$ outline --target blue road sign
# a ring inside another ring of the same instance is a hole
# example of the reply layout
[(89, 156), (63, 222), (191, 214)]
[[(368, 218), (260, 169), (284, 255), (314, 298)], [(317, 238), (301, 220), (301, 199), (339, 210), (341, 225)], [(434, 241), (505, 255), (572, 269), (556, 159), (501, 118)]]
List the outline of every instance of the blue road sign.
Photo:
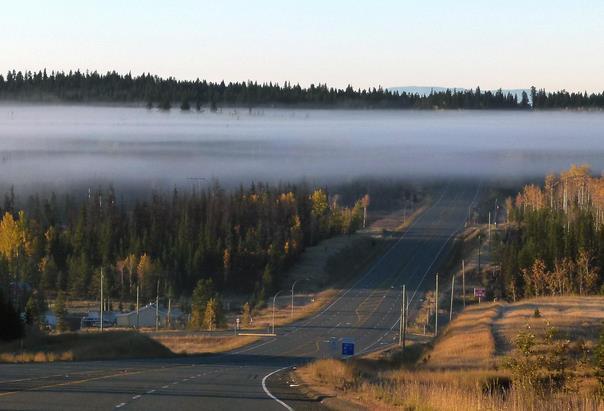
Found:
[(347, 356), (353, 356), (354, 354), (354, 342), (343, 342), (342, 345), (342, 355)]

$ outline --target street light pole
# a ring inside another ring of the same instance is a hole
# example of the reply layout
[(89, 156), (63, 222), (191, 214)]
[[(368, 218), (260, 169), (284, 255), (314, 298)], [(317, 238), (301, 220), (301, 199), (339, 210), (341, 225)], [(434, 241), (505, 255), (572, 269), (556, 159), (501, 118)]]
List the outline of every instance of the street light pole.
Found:
[(103, 318), (104, 304), (103, 283), (103, 269), (101, 266), (100, 275), (100, 325), (100, 331), (103, 332)]
[(275, 334), (275, 309), (276, 297), (284, 290), (280, 290), (274, 295), (273, 300), (273, 304), (272, 323), (272, 334)]
[(291, 317), (293, 320), (294, 310), (294, 288), (296, 284), (299, 280), (295, 280), (291, 288)]
[(136, 293), (136, 328), (138, 331), (139, 327), (139, 286), (140, 288), (139, 284), (137, 284)]

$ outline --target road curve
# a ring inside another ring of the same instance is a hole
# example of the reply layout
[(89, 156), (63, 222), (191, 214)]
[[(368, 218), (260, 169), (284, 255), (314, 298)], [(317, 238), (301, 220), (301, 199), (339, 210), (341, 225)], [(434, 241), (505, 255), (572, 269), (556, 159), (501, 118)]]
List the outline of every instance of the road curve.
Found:
[(315, 359), (333, 355), (331, 340), (341, 341), (345, 336), (355, 340), (357, 353), (370, 352), (397, 339), (400, 298), (400, 286), (405, 283), (410, 293), (412, 304), (417, 302), (421, 290), (433, 287), (434, 274), (447, 255), (452, 238), (463, 226), (469, 205), (475, 200), (477, 193), (476, 185), (450, 186), (443, 189), (435, 198), (430, 208), (423, 212), (397, 241), (350, 289), (342, 290), (319, 314), (277, 330), (277, 335), (229, 353), (210, 356), (169, 359), (71, 362), (43, 364), (0, 364), (0, 409), (39, 410), (123, 409), (148, 410), (227, 410), (240, 409), (251, 410), (322, 409), (321, 403), (310, 400), (274, 380), (280, 370)]

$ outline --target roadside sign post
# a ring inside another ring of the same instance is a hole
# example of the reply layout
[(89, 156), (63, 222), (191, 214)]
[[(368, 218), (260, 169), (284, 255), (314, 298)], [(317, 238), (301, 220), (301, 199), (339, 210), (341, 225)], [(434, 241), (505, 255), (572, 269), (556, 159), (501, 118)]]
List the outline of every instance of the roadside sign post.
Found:
[(337, 351), (337, 338), (333, 337), (331, 337), (330, 340), (330, 350), (333, 356), (334, 355), (335, 355)]
[(474, 296), (478, 298), (478, 301), (480, 305), (481, 298), (487, 297), (486, 296), (486, 289), (481, 287), (477, 288), (474, 288)]
[(236, 318), (235, 329), (235, 335), (239, 334), (238, 333), (240, 322), (240, 318), (238, 317)]

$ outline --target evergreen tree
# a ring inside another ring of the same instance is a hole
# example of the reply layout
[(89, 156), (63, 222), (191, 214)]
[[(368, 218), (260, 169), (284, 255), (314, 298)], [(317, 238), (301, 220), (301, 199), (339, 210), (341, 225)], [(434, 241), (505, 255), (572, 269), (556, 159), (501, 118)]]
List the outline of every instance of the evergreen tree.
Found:
[(206, 309), (209, 300), (214, 298), (215, 292), (213, 283), (211, 279), (200, 279), (197, 283), (192, 295), (191, 304), (191, 326), (198, 328), (204, 326)]
[(203, 322), (204, 328), (210, 331), (214, 331), (215, 330), (224, 323), (224, 319), (222, 311), (221, 303), (218, 299), (213, 297), (209, 299), (206, 305)]
[(54, 308), (54, 312), (56, 319), (56, 330), (59, 332), (63, 332), (69, 330), (69, 327), (66, 319), (67, 315), (67, 311), (65, 305), (65, 300), (63, 292), (59, 292), (55, 301)]
[(165, 98), (163, 99), (162, 99), (158, 106), (159, 109), (165, 111), (169, 111), (171, 108), (171, 103), (169, 98)]
[(243, 306), (242, 312), (241, 323), (242, 326), (247, 326), (251, 325), (251, 308), (249, 302), (246, 302)]

